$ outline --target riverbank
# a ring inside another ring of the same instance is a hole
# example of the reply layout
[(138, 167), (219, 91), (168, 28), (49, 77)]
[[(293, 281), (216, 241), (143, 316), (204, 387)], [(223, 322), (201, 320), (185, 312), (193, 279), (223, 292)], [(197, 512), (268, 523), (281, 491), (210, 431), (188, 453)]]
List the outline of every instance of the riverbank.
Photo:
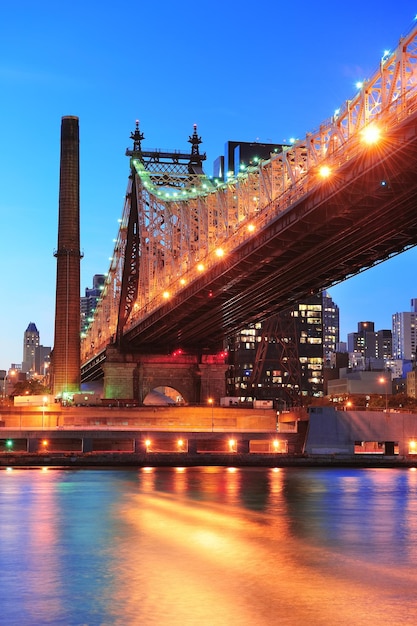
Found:
[(322, 455), (318, 456), (274, 454), (208, 454), (160, 453), (156, 454), (118, 453), (70, 454), (27, 454), (1, 453), (0, 458), (0, 468), (37, 468), (41, 467), (58, 468), (67, 468), (146, 467), (187, 467), (210, 466), (237, 467), (269, 467), (273, 468), (296, 467), (321, 467), (326, 468), (333, 467), (372, 468), (417, 468), (417, 459), (405, 456), (363, 455)]

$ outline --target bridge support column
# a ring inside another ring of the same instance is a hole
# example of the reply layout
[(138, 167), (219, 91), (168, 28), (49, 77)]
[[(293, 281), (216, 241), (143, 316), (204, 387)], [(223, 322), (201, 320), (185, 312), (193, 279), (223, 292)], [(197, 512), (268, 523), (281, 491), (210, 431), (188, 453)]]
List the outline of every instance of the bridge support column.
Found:
[(135, 397), (134, 392), (134, 371), (137, 367), (136, 363), (128, 362), (114, 363), (116, 362), (106, 362), (104, 366), (104, 397), (112, 399), (132, 399)]
[(215, 404), (219, 405), (220, 401), (220, 398), (226, 396), (226, 373), (229, 366), (224, 363), (212, 363), (208, 362), (199, 364), (199, 368), (201, 376), (200, 404), (207, 404), (209, 398), (213, 400)]

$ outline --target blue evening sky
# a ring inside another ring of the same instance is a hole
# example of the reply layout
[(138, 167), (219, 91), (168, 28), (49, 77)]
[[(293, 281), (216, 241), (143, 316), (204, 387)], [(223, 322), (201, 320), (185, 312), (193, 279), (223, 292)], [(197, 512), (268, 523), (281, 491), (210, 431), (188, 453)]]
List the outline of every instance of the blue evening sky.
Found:
[[(417, 10), (417, 3), (405, 0), (396, 4), (358, 0), (341, 3), (328, 0), (291, 2), (277, 0), (212, 2), (144, 2), (76, 0), (66, 3), (43, 0), (2, 0), (0, 17), (0, 256), (1, 278), (0, 334), (0, 370), (23, 360), (23, 334), (30, 321), (37, 324), (42, 345), (53, 345), (57, 238), (60, 131), (62, 115), (77, 115), (80, 120), (81, 201), (82, 292), (92, 285), (93, 274), (107, 272), (128, 179), (129, 165), (125, 152), (137, 118), (145, 135), (144, 148), (189, 149), (188, 139), (196, 122), (203, 141), (201, 150), (207, 152), (206, 173), (212, 175), (212, 164), (228, 140), (281, 142), (310, 132), (355, 93), (355, 82), (373, 74), (385, 49), (395, 48), (401, 35), (410, 30)], [(417, 250), (412, 250), (330, 290), (341, 312), (341, 339), (356, 329), (358, 320), (374, 320), (377, 329), (391, 328), (391, 313), (410, 310), (410, 299), (417, 296), (414, 279)]]

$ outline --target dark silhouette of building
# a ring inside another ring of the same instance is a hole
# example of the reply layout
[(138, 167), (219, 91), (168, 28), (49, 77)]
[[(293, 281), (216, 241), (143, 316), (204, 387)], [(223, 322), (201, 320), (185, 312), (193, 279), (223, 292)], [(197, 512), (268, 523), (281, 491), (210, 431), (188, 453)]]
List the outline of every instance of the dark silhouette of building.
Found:
[(214, 161), (213, 168), (213, 174), (215, 178), (226, 180), (229, 173), (236, 176), (240, 171), (244, 171), (248, 167), (257, 166), (261, 160), (269, 160), (273, 154), (282, 152), (284, 145), (279, 144), (252, 142), (242, 142), (228, 141), (225, 145), (225, 151), (224, 156), (220, 156)]

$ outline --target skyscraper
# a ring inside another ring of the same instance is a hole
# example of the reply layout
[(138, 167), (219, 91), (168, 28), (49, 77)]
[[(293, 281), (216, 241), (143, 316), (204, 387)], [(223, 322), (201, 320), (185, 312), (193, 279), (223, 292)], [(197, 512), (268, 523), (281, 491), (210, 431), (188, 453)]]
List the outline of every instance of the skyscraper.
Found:
[(367, 321), (365, 322), (358, 322), (358, 332), (348, 334), (348, 349), (350, 356), (350, 367), (360, 369), (372, 370), (373, 369), (384, 369), (386, 361), (392, 359), (392, 333), (390, 329), (374, 330), (374, 322)]
[(24, 372), (35, 371), (35, 349), (39, 346), (40, 336), (37, 328), (35, 323), (30, 322), (24, 334), (23, 344), (23, 348), (22, 371)]
[(331, 355), (335, 353), (340, 339), (340, 332), (339, 309), (338, 305), (334, 303), (327, 291), (324, 291), (322, 295), (323, 299), (323, 307), (322, 311), (323, 321), (323, 350), (325, 363), (329, 363), (331, 359)]
[(412, 361), (415, 361), (416, 357), (417, 331), (417, 299), (411, 299), (411, 312), (400, 312), (393, 314), (392, 319), (393, 353), (393, 358)]
[(358, 328), (357, 332), (349, 333), (347, 337), (348, 348), (348, 352), (353, 353), (355, 352), (360, 353), (365, 357), (366, 345), (366, 339), (367, 333), (374, 333), (374, 322), (368, 321), (364, 321), (362, 322), (358, 322)]
[(289, 406), (303, 403), (303, 397), (323, 396), (323, 338), (322, 293), (305, 299), (293, 307), (270, 318), (266, 322), (252, 325), (233, 336), (229, 340), (230, 368), (227, 379), (227, 395), (249, 400), (270, 399)]

